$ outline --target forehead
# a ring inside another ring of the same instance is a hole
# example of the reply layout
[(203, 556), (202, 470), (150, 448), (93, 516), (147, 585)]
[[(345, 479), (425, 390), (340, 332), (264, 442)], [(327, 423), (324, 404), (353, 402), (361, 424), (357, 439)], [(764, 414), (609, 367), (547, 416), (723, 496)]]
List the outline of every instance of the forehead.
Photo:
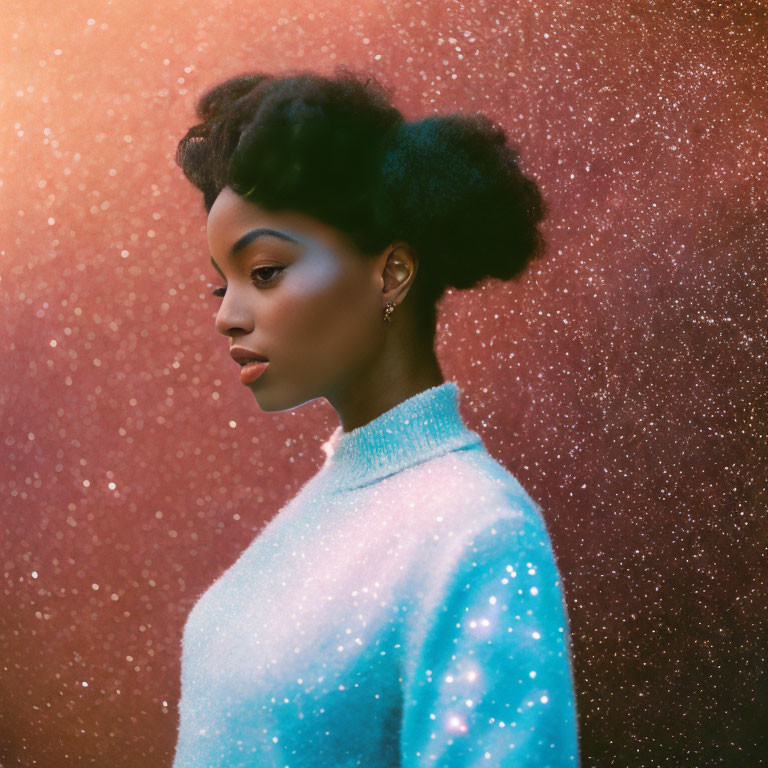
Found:
[(257, 207), (234, 192), (229, 187), (225, 187), (221, 191), (214, 202), (208, 215), (207, 226), (209, 232), (234, 225), (240, 221), (256, 215), (260, 212)]

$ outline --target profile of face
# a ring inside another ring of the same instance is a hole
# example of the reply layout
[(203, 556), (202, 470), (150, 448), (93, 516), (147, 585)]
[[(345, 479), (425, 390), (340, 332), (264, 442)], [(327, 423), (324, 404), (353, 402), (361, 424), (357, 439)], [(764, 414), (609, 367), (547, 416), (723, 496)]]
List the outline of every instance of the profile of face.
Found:
[[(247, 384), (263, 411), (280, 411), (293, 408), (318, 397), (334, 397), (341, 392), (353, 391), (357, 382), (364, 380), (383, 350), (386, 325), (381, 321), (387, 296), (383, 293), (386, 252), (376, 259), (363, 257), (338, 230), (312, 217), (293, 211), (270, 212), (225, 187), (214, 202), (207, 219), (207, 236), (212, 263), (223, 279), (223, 285), (213, 292), (222, 298), (215, 322), (216, 329), (230, 339), (229, 347), (237, 346), (264, 357), (269, 361), (260, 376)], [(232, 361), (232, 377), (239, 376), (240, 366)]]

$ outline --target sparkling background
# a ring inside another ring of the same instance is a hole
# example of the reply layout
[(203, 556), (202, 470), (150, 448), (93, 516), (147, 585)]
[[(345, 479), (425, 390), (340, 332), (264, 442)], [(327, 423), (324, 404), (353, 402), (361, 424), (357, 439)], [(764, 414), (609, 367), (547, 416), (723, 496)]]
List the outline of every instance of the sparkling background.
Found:
[(768, 10), (761, 2), (526, 2), (238, 1), (48, 3), (7, 0), (0, 18), (0, 265), (0, 326), (4, 336), (0, 400), (2, 521), (0, 525), (0, 757), (3, 766), (168, 766), (176, 743), (181, 627), (195, 600), (322, 463), (321, 444), (339, 422), (326, 400), (275, 415), (260, 412), (215, 328), (202, 198), (172, 162), (176, 144), (193, 120), (194, 99), (204, 88), (241, 71), (307, 68), (329, 73), (337, 63), (371, 72), (396, 89), (396, 102), (410, 119), (436, 112), (481, 111), (504, 124), (551, 206), (545, 229), (550, 256), (519, 280), (446, 296), (437, 343), (444, 374), (462, 387), (465, 420), (544, 508), (564, 581), (572, 627), (584, 765), (758, 765), (765, 738), (768, 580), (766, 572), (768, 223), (766, 89)]

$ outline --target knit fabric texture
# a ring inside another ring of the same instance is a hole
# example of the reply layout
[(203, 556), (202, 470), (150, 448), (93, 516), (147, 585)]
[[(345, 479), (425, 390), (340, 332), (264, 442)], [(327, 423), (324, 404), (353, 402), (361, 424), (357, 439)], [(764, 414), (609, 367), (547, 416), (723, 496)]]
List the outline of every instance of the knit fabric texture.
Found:
[(478, 434), (467, 428), (459, 412), (459, 385), (449, 381), (410, 397), (363, 426), (345, 433), (339, 425), (324, 444), (325, 462), (194, 605), (183, 630), (179, 729), (173, 768), (253, 767), (280, 768), (389, 768), (497, 766), (512, 768), (579, 766), (578, 733), (569, 626), (560, 575), (541, 510), (513, 476), (486, 451)]

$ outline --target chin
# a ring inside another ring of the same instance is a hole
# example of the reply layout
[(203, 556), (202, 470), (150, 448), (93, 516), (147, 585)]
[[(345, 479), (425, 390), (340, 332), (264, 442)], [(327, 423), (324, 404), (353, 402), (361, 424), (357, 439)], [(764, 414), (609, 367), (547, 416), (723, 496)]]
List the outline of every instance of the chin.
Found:
[(319, 397), (319, 395), (313, 395), (311, 396), (296, 394), (292, 397), (290, 393), (284, 391), (280, 392), (268, 391), (266, 387), (260, 392), (258, 384), (250, 387), (252, 393), (258, 404), (260, 409), (264, 412), (280, 412), (295, 409)]

